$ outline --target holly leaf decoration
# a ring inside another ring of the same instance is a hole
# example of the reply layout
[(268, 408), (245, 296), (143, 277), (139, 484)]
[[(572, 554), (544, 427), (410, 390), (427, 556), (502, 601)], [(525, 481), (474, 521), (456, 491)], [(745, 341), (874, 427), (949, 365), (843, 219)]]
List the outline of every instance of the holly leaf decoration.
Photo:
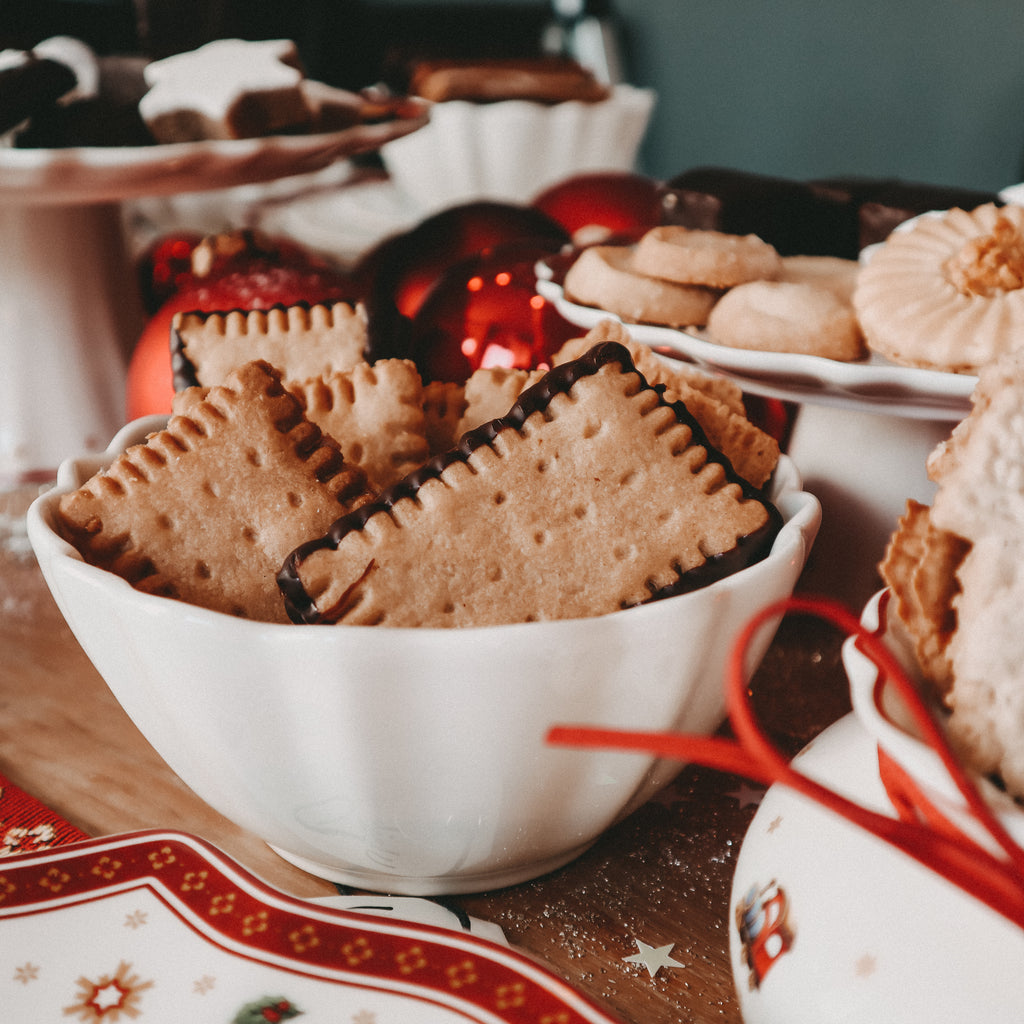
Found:
[(302, 1013), (290, 1000), (280, 996), (266, 997), (243, 1006), (232, 1020), (231, 1024), (274, 1024), (294, 1018)]

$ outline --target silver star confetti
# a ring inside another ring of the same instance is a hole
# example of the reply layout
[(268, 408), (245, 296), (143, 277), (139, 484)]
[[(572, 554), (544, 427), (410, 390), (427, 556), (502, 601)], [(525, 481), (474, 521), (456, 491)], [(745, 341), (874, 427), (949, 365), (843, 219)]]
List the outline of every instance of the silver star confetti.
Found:
[(658, 947), (653, 947), (637, 939), (636, 944), (640, 952), (631, 956), (623, 958), (625, 962), (634, 963), (644, 966), (652, 979), (662, 967), (684, 968), (686, 965), (675, 960), (670, 955), (675, 944), (671, 943)]

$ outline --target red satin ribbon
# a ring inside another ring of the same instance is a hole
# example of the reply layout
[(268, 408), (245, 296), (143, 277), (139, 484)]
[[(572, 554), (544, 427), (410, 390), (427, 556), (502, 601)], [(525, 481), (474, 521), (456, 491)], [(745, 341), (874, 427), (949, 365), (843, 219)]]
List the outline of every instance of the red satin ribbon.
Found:
[[(778, 601), (756, 614), (740, 633), (730, 655), (726, 676), (728, 716), (736, 739), (668, 733), (637, 732), (572, 725), (556, 726), (549, 731), (548, 742), (560, 745), (640, 751), (748, 777), (763, 784), (782, 783), (879, 838), (929, 868), (1024, 929), (1024, 852), (1004, 828), (952, 751), (941, 728), (892, 652), (843, 606), (828, 599), (805, 596)], [(851, 801), (795, 770), (762, 730), (752, 710), (744, 667), (746, 653), (755, 634), (769, 622), (776, 623), (787, 611), (819, 616), (855, 638), (859, 649), (870, 658), (905, 703), (925, 741), (938, 753), (944, 766), (964, 800), (969, 813), (994, 842), (997, 852), (992, 852), (945, 818), (940, 826), (932, 817), (936, 813), (913, 784), (901, 787), (899, 817), (892, 818)]]

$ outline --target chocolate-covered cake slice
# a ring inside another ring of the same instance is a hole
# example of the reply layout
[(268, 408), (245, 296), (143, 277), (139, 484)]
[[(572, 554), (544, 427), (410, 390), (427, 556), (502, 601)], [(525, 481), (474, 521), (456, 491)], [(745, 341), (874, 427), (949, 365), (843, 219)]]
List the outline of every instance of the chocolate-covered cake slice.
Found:
[(958, 208), (970, 210), (989, 203), (1002, 206), (1003, 202), (996, 193), (971, 189), (936, 186), (893, 181), (886, 183), (860, 203), (858, 210), (859, 240), (861, 247), (884, 241), (898, 225), (923, 213)]
[(737, 235), (754, 234), (773, 245), (781, 255), (829, 255), (855, 259), (858, 250), (856, 209), (842, 190), (774, 176), (718, 167), (696, 167), (678, 174), (662, 187), (662, 201), (665, 222), (693, 229), (714, 230)]
[(583, 357), (557, 366), (521, 395), (508, 414), (464, 434), (457, 448), (427, 463), (356, 513), (339, 518), (326, 535), (300, 546), (288, 557), (278, 577), (290, 618), (295, 622), (454, 627), (594, 616), (691, 590), (764, 558), (782, 522), (778, 511), (713, 448), (683, 404), (669, 402), (635, 368), (627, 349), (613, 340), (622, 326), (608, 322), (591, 332), (596, 343)]
[(714, 230), (741, 235), (752, 233), (773, 245), (783, 256), (824, 255), (856, 260), (862, 247), (883, 241), (897, 225), (921, 213), (958, 207), (969, 210), (986, 203), (999, 201), (995, 194), (979, 190), (872, 177), (842, 176), (804, 181), (713, 166), (704, 166), (685, 170), (668, 181), (662, 188), (664, 222), (693, 229)]

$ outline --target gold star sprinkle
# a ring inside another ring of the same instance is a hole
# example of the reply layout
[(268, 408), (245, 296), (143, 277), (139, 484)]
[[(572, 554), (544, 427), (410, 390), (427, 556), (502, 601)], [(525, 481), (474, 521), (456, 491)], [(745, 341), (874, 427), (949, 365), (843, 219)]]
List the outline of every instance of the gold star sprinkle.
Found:
[(26, 963), (16, 968), (14, 976), (14, 980), (27, 985), (30, 981), (38, 980), (39, 968), (37, 965), (30, 963)]
[(727, 794), (737, 800), (741, 810), (749, 806), (759, 806), (764, 796), (764, 790), (749, 786), (743, 782), (738, 789), (732, 791)]

